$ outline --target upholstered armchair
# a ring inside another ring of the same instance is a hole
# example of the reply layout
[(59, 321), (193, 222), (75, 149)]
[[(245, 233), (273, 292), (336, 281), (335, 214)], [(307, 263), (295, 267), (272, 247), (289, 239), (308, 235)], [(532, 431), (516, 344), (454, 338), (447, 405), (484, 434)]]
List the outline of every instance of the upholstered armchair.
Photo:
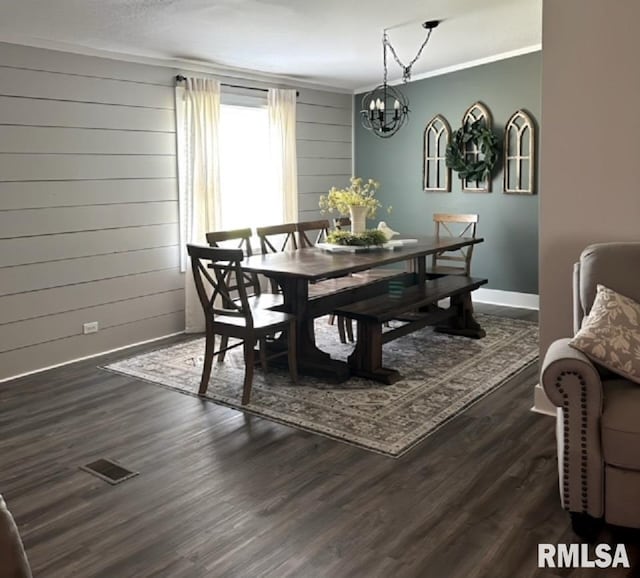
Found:
[[(559, 339), (551, 345), (544, 359), (541, 376), (542, 385), (548, 397), (557, 408), (557, 439), (560, 494), (563, 508), (571, 514), (574, 531), (584, 537), (593, 537), (601, 520), (616, 525), (640, 528), (640, 385), (591, 361), (584, 353), (568, 345), (570, 339)], [(585, 249), (574, 269), (573, 313), (575, 334), (580, 328), (583, 320), (589, 313), (596, 297), (597, 285), (602, 285), (640, 303), (640, 243), (598, 243)]]
[(0, 494), (0, 578), (31, 578), (31, 573), (28, 561), (15, 522), (4, 501)]

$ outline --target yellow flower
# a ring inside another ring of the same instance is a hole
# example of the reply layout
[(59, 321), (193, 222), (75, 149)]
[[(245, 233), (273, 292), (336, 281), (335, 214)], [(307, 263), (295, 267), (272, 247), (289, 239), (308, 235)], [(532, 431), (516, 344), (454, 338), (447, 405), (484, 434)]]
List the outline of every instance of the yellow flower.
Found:
[(365, 184), (361, 177), (350, 177), (350, 186), (344, 189), (340, 189), (333, 187), (329, 190), (328, 195), (322, 195), (319, 200), (319, 206), (323, 212), (332, 212), (335, 210), (343, 215), (349, 215), (349, 206), (359, 206), (367, 208), (367, 217), (374, 218), (378, 208), (382, 206), (380, 202), (375, 198), (375, 192), (381, 186), (378, 182), (369, 178)]

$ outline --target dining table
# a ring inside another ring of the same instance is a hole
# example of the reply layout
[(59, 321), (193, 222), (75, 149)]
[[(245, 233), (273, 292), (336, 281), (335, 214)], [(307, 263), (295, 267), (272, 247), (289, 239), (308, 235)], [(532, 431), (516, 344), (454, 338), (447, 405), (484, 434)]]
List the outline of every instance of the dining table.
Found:
[(389, 289), (390, 278), (384, 277), (365, 284), (357, 283), (352, 286), (347, 285), (332, 293), (310, 297), (310, 286), (326, 280), (340, 278), (375, 268), (408, 262), (410, 267), (397, 267), (397, 278), (406, 284), (424, 284), (427, 279), (427, 260), (429, 256), (445, 251), (452, 251), (483, 242), (484, 238), (456, 237), (415, 236), (410, 238), (395, 240), (386, 247), (373, 247), (368, 250), (327, 250), (321, 247), (312, 247), (285, 252), (252, 255), (244, 259), (241, 267), (247, 272), (260, 274), (274, 281), (281, 289), (283, 296), (283, 310), (296, 316), (296, 347), (299, 373), (327, 378), (337, 383), (347, 380), (351, 373), (348, 363), (333, 358), (317, 346), (315, 338), (314, 320), (348, 304), (386, 293)]

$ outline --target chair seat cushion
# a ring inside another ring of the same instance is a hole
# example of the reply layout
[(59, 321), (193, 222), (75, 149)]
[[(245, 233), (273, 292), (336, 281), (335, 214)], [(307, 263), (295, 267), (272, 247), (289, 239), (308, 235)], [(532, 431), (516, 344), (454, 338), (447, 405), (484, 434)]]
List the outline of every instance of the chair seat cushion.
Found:
[(606, 463), (622, 468), (640, 470), (640, 388), (632, 382), (622, 379), (613, 379), (602, 382), (604, 395), (601, 428), (603, 457)]

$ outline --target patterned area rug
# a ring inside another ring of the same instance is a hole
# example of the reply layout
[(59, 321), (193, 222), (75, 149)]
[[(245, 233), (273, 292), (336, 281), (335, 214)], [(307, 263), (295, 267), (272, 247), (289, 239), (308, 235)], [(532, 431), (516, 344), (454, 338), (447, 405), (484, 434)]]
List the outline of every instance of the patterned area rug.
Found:
[[(302, 375), (298, 385), (291, 384), (286, 370), (272, 369), (265, 376), (259, 367), (255, 371), (251, 402), (246, 408), (240, 405), (243, 365), (241, 348), (231, 350), (221, 365), (215, 361), (207, 398), (214, 402), (297, 428), (326, 436), (392, 457), (401, 456), (438, 428), (515, 375), (538, 360), (538, 330), (537, 323), (479, 314), (475, 316), (487, 333), (485, 338), (476, 340), (435, 333), (428, 327), (386, 344), (384, 350), (384, 364), (399, 370), (404, 378), (390, 386), (360, 378), (352, 378), (340, 386)], [(131, 376), (187, 394), (196, 395), (201, 374), (205, 339), (200, 338), (133, 357), (108, 365), (106, 369)], [(354, 345), (339, 343), (337, 329), (322, 319), (316, 320), (316, 339), (319, 347), (338, 359), (346, 359)]]

